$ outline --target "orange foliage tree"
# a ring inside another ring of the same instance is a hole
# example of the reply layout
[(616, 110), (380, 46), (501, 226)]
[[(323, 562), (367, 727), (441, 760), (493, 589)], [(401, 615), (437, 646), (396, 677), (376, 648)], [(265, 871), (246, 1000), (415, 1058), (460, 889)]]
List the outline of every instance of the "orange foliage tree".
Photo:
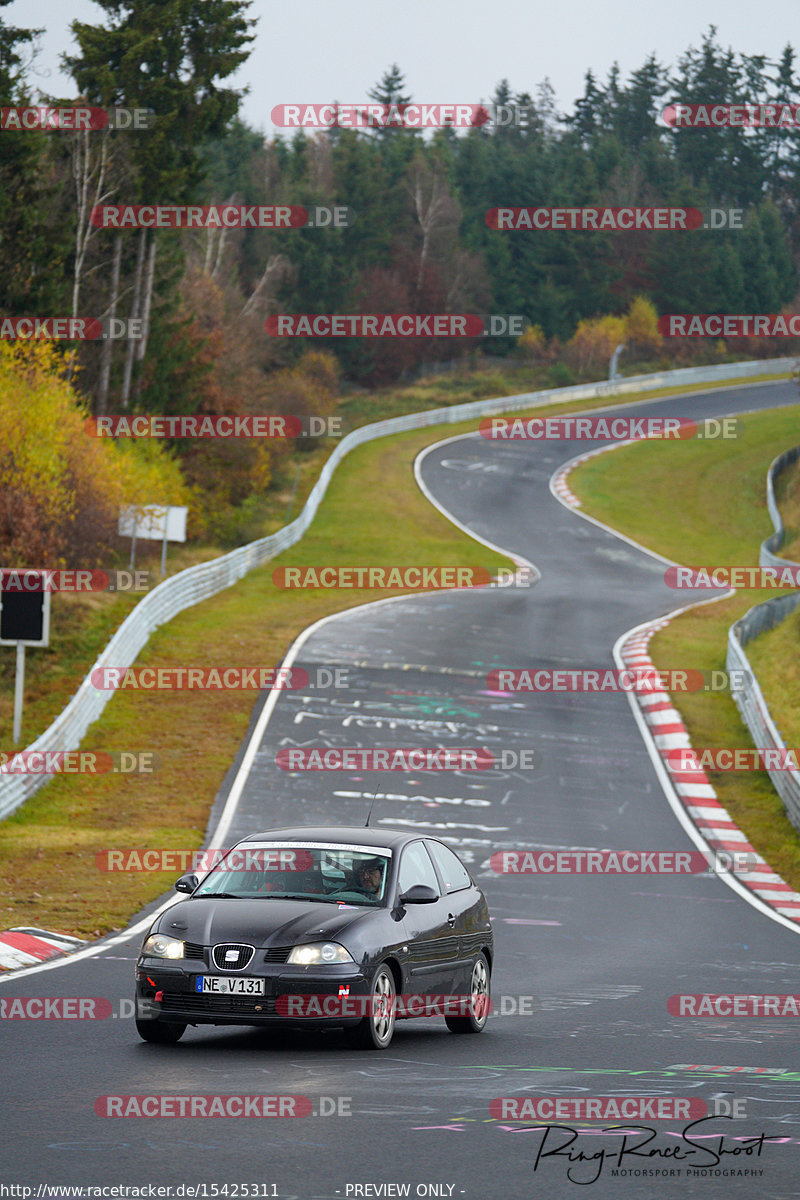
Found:
[(101, 565), (117, 545), (117, 520), (121, 505), (184, 504), (187, 493), (178, 467), (161, 446), (152, 442), (115, 442), (92, 436), (87, 431), (88, 407), (63, 376), (63, 359), (52, 345), (42, 342), (0, 343), (0, 559), (4, 566), (79, 567)]

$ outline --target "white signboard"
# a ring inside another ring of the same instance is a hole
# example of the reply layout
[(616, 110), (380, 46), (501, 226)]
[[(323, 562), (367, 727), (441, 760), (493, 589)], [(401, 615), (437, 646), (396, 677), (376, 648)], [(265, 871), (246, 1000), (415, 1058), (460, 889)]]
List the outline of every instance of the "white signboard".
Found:
[(133, 505), (120, 510), (118, 525), (118, 535), (138, 539), (180, 542), (186, 542), (186, 523), (188, 508), (179, 506), (146, 505), (137, 510)]

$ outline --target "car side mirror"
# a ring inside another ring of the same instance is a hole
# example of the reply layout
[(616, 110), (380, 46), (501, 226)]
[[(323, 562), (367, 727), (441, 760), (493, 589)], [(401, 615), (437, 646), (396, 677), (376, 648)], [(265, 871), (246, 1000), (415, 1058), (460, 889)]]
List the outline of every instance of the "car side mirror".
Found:
[(192, 894), (199, 884), (199, 880), (196, 874), (188, 873), (181, 876), (174, 884), (174, 890), (184, 893)]
[(436, 902), (439, 898), (436, 890), (428, 885), (414, 885), (399, 896), (399, 904), (426, 904)]

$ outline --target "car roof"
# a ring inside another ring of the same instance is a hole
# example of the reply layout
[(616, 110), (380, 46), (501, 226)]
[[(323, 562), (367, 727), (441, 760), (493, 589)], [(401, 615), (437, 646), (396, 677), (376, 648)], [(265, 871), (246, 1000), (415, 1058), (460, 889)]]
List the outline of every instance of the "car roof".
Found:
[(241, 841), (246, 842), (269, 840), (295, 840), (329, 842), (341, 842), (347, 844), (359, 844), (365, 846), (384, 846), (397, 851), (404, 845), (424, 835), (419, 831), (412, 832), (363, 826), (323, 825), (310, 827), (299, 826), (276, 828), (249, 835)]

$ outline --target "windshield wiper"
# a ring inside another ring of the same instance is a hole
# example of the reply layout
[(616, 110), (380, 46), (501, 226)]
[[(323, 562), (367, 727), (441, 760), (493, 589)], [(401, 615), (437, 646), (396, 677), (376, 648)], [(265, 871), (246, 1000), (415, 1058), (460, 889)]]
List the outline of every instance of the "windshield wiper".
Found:
[(270, 892), (252, 896), (257, 899), (286, 898), (296, 900), (319, 900), (320, 897), (308, 894), (286, 893)]
[(345, 903), (345, 901), (340, 900), (330, 897), (311, 894), (281, 893), (266, 893), (252, 897), (258, 899), (285, 898), (321, 903)]
[(345, 903), (349, 904), (353, 902), (334, 898), (315, 895), (290, 893), (279, 893), (275, 892), (265, 893), (236, 894), (225, 892), (204, 892), (195, 894), (193, 898), (232, 898), (248, 900), (260, 900), (280, 898), (316, 902), (341, 904)]

